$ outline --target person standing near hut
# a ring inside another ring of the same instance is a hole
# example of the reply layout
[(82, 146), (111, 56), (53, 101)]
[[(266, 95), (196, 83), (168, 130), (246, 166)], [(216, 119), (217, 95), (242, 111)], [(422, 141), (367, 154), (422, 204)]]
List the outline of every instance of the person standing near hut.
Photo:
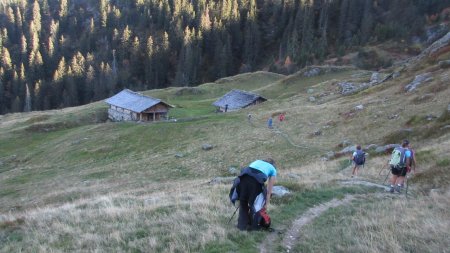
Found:
[(224, 112), (227, 112), (228, 110), (228, 104), (226, 104), (225, 107)]

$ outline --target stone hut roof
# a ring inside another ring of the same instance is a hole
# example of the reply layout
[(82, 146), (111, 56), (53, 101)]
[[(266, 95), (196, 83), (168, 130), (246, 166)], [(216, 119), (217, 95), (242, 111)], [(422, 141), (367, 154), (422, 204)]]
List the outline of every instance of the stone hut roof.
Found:
[(105, 100), (106, 103), (132, 111), (140, 113), (153, 106), (157, 104), (161, 103), (169, 107), (173, 107), (172, 106), (158, 99), (135, 92), (128, 89), (125, 89), (117, 94)]
[(214, 106), (221, 107), (225, 107), (228, 103), (228, 109), (231, 110), (235, 110), (247, 107), (248, 106), (254, 102), (259, 99), (266, 101), (267, 99), (257, 94), (249, 92), (236, 89), (234, 89), (229, 92), (213, 103)]

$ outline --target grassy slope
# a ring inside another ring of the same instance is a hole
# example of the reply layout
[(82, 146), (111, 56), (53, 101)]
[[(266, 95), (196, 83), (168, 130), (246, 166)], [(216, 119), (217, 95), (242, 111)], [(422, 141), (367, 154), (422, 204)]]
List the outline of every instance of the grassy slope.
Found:
[[(417, 193), (427, 193), (429, 189), (448, 185), (448, 179), (439, 180), (428, 171), (441, 172), (448, 168), (448, 161), (443, 158), (449, 151), (448, 130), (441, 130), (442, 125), (449, 124), (445, 111), (450, 93), (445, 77), (450, 71), (437, 69), (432, 65), (401, 73), (399, 78), (349, 97), (340, 97), (335, 84), (337, 80), (367, 79), (371, 75), (357, 70), (348, 70), (307, 78), (299, 74), (285, 77), (264, 72), (251, 73), (228, 78), (193, 89), (173, 88), (144, 92), (176, 106), (170, 116), (180, 119), (176, 122), (164, 122), (153, 124), (115, 123), (101, 123), (106, 107), (102, 102), (80, 107), (53, 111), (3, 115), (0, 119), (0, 251), (5, 252), (20, 249), (27, 252), (42, 251), (130, 251), (139, 252), (164, 251), (168, 252), (201, 251), (217, 252), (242, 250), (254, 253), (261, 236), (257, 234), (237, 234), (225, 220), (232, 212), (232, 207), (225, 205), (228, 185), (199, 185), (216, 176), (225, 176), (229, 166), (244, 166), (256, 158), (271, 156), (279, 163), (279, 183), (294, 189), (293, 197), (273, 202), (272, 210), (275, 223), (284, 226), (310, 206), (352, 190), (337, 187), (334, 181), (348, 177), (348, 169), (341, 170), (342, 160), (323, 162), (318, 159), (345, 139), (365, 145), (372, 143), (381, 144), (395, 142), (401, 137), (409, 137), (418, 152), (421, 174), (414, 179)], [(255, 91), (269, 98), (268, 102), (242, 111), (216, 115), (211, 103), (232, 88)], [(423, 68), (434, 70), (435, 79), (412, 94), (405, 94), (401, 89), (414, 75), (424, 72)], [(274, 124), (290, 137), (293, 143), (309, 148), (300, 148), (290, 145), (283, 137), (265, 129), (267, 117), (280, 112), (287, 112), (286, 122)], [(369, 160), (364, 176), (371, 180), (378, 180), (378, 172), (387, 157), (376, 157)], [(319, 237), (316, 244), (325, 246), (318, 249), (304, 245), (299, 247), (316, 251), (327, 251), (326, 240)], [(200, 146), (206, 142), (215, 146), (212, 151), (203, 151)], [(422, 119), (430, 113), (442, 118), (428, 122)], [(302, 177), (300, 181), (289, 178), (287, 173), (295, 173)], [(246, 116), (251, 111), (254, 124), (248, 124)], [(320, 221), (311, 227), (311, 231), (320, 231)], [(364, 104), (364, 111), (355, 111), (354, 106)], [(412, 132), (405, 134), (399, 130), (412, 127)], [(323, 131), (321, 136), (310, 135), (317, 130)], [(309, 102), (309, 96), (316, 96), (317, 102)], [(351, 224), (350, 214), (341, 214)], [(389, 121), (389, 115), (400, 115), (395, 119)], [(315, 91), (311, 94), (306, 94), (309, 87)], [(432, 98), (421, 98), (430, 92)], [(174, 154), (184, 154), (180, 159)]]

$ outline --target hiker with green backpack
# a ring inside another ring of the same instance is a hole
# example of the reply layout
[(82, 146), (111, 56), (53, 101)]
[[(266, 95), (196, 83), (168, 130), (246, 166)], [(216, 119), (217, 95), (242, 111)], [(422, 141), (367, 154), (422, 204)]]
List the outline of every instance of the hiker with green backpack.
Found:
[(410, 169), (412, 156), (412, 152), (409, 148), (409, 140), (403, 140), (401, 147), (394, 148), (389, 163), (391, 167), (392, 176), (391, 180), (390, 191), (392, 193), (396, 192), (400, 193), (406, 174)]

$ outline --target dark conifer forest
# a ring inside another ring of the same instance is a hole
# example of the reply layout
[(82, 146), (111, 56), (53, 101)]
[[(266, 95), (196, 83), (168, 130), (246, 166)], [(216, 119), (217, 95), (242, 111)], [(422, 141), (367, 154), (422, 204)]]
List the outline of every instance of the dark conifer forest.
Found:
[(450, 0), (0, 0), (0, 114), (15, 112), (52, 109), (80, 105), (103, 99), (126, 87), (135, 90), (143, 90), (176, 86), (193, 86), (223, 77), (265, 68), (275, 71), (287, 73), (286, 65), (300, 67), (313, 64), (319, 64), (329, 57), (336, 57), (366, 45), (392, 40), (410, 40), (414, 37), (424, 36), (425, 26), (448, 19)]

